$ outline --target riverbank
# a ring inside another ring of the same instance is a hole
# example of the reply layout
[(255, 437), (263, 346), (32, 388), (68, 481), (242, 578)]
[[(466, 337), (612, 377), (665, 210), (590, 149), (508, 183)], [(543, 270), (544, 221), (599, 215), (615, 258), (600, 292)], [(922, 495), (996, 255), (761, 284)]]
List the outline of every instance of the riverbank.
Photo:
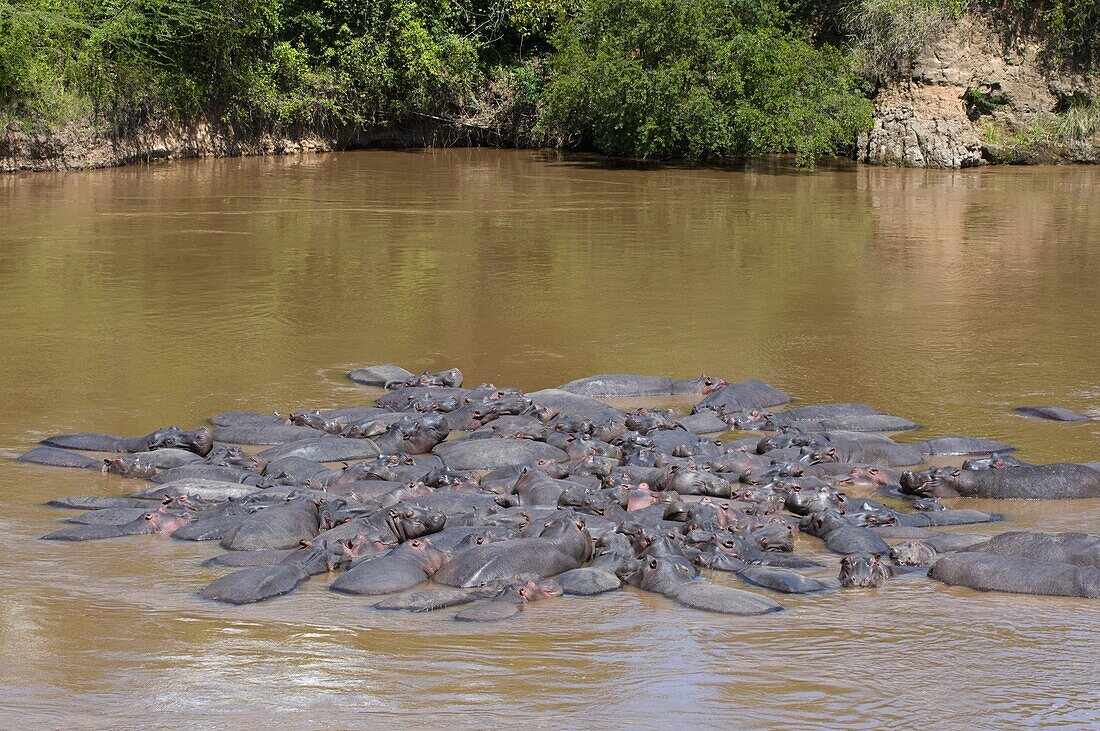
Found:
[[(674, 0), (669, 8), (682, 22), (674, 38), (642, 16), (620, 17), (611, 6), (590, 0), (574, 15), (562, 15), (536, 33), (540, 43), (531, 48), (493, 35), (472, 46), (461, 22), (431, 40), (420, 74), (374, 77), (361, 66), (360, 48), (345, 39), (315, 38), (313, 50), (282, 37), (296, 17), (186, 50), (169, 44), (172, 62), (119, 61), (115, 46), (100, 47), (92, 27), (122, 32), (103, 18), (56, 20), (57, 48), (79, 47), (104, 63), (91, 68), (57, 60), (65, 54), (41, 55), (33, 41), (38, 16), (23, 16), (26, 45), (6, 87), (0, 77), (0, 172), (88, 169), (176, 158), (293, 154), (373, 147), (414, 148), (451, 146), (552, 147), (631, 159), (708, 161), (793, 152), (802, 166), (829, 155), (846, 155), (871, 165), (946, 168), (1001, 164), (1100, 163), (1100, 74), (1100, 44), (1080, 27), (1075, 33), (1002, 3), (947, 0), (862, 0), (847, 11), (830, 3), (827, 19), (817, 19), (808, 5), (791, 14), (776, 7), (751, 23), (752, 35), (731, 30), (747, 20), (713, 0)], [(370, 58), (370, 68), (404, 68), (414, 47), (395, 42)], [(198, 60), (205, 54), (236, 59), (225, 72), (212, 75)], [(363, 41), (399, 21), (382, 16), (360, 27)], [(637, 35), (665, 49), (641, 60), (630, 38)], [(732, 24), (722, 31), (696, 21), (699, 13), (719, 13)], [(781, 31), (789, 21), (804, 24), (807, 36)], [(211, 31), (205, 20), (191, 29), (200, 36)], [(729, 69), (718, 58), (738, 59)]]
[(923, 47), (904, 74), (879, 89), (873, 99), (875, 107), (873, 128), (859, 138), (857, 159), (868, 164), (939, 168), (955, 168), (994, 164), (1100, 163), (1100, 78), (1051, 63), (1043, 35), (1025, 30), (1011, 31), (1011, 20), (990, 14), (970, 13), (949, 21)]

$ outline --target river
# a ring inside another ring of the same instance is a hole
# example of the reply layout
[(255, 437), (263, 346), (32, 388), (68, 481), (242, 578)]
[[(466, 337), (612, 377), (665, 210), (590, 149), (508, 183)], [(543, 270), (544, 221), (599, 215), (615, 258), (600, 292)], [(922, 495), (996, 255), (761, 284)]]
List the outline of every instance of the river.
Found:
[[(280, 410), (365, 403), (364, 392), (343, 377), (351, 366), (393, 362), (415, 371), (459, 366), (468, 380), (535, 390), (601, 371), (761, 378), (807, 402), (860, 401), (926, 425), (903, 440), (959, 433), (1006, 440), (1029, 461), (1100, 460), (1100, 421), (1075, 426), (1023, 419), (1011, 407), (1053, 403), (1100, 416), (1100, 169), (1081, 167), (925, 171), (830, 165), (808, 174), (772, 159), (728, 168), (619, 167), (525, 151), (440, 150), (181, 162), (89, 172), (0, 177), (0, 457), (15, 457), (49, 434), (81, 430), (140, 435), (170, 423), (190, 428), (225, 409)], [(780, 599), (788, 611), (752, 619), (700, 613), (632, 589), (594, 598), (539, 602), (504, 624), (469, 626), (436, 616), (384, 614), (361, 599), (335, 595), (319, 576), (288, 597), (238, 609), (211, 605), (194, 594), (218, 574), (199, 564), (218, 548), (148, 536), (71, 545), (37, 542), (66, 513), (41, 503), (65, 494), (122, 494), (136, 483), (76, 470), (40, 468), (1, 459), (0, 469), (0, 726), (71, 728), (352, 727), (377, 722), (424, 726), (779, 728), (1081, 728), (1100, 725), (1100, 602), (987, 594), (909, 578), (879, 589)], [(1028, 526), (1100, 532), (1100, 500), (1053, 503), (959, 501), (1005, 514), (1009, 521), (977, 532)]]

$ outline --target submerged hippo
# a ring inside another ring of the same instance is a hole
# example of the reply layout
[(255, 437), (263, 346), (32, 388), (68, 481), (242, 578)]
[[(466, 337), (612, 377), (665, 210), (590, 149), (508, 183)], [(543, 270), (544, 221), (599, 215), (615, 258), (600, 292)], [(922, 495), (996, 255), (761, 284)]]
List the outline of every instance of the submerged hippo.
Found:
[(901, 484), (904, 492), (920, 496), (994, 498), (999, 499), (1075, 499), (1100, 497), (1100, 473), (1085, 465), (1073, 463), (1059, 463), (1043, 465), (1023, 465), (1001, 469), (958, 470), (940, 469), (902, 473)]

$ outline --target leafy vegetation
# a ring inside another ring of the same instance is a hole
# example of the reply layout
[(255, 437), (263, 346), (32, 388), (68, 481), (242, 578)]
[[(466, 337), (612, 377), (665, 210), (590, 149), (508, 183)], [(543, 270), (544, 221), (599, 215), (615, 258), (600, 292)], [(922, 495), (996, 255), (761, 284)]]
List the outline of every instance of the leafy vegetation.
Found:
[[(419, 0), (0, 0), (0, 125), (13, 121), (54, 126), (68, 119), (92, 118), (121, 128), (158, 118), (219, 120), (244, 131), (327, 130), (399, 126), (422, 120), (484, 130), (507, 142), (537, 136), (624, 157), (702, 159), (777, 151), (795, 152), (802, 163), (846, 148), (871, 121), (862, 77), (877, 83), (914, 54), (944, 20), (958, 14), (967, 0)], [(1058, 51), (1079, 59), (1095, 59), (1100, 38), (1100, 0), (1040, 0), (1040, 20), (1056, 35)], [(1080, 127), (1094, 118), (1083, 107), (1064, 116)], [(972, 0), (1033, 5), (1029, 0)]]

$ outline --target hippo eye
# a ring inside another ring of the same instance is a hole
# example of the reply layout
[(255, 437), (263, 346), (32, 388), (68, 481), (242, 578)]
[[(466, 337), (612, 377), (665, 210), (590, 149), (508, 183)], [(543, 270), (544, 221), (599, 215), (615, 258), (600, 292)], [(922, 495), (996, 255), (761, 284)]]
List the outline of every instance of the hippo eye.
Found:
[(154, 517), (154, 513), (145, 513), (143, 517), (147, 521), (152, 521)]
[(175, 446), (176, 442), (175, 438), (171, 437), (164, 439), (164, 441), (165, 445), (170, 447)]
[(419, 540), (415, 540), (411, 542), (412, 547), (416, 548), (421, 546), (421, 542)]
[(880, 473), (880, 469), (873, 467), (868, 470), (868, 472), (873, 475), (876, 475)]
[(649, 566), (651, 569), (656, 569), (658, 565), (658, 563), (656, 559), (654, 559), (650, 561)]

